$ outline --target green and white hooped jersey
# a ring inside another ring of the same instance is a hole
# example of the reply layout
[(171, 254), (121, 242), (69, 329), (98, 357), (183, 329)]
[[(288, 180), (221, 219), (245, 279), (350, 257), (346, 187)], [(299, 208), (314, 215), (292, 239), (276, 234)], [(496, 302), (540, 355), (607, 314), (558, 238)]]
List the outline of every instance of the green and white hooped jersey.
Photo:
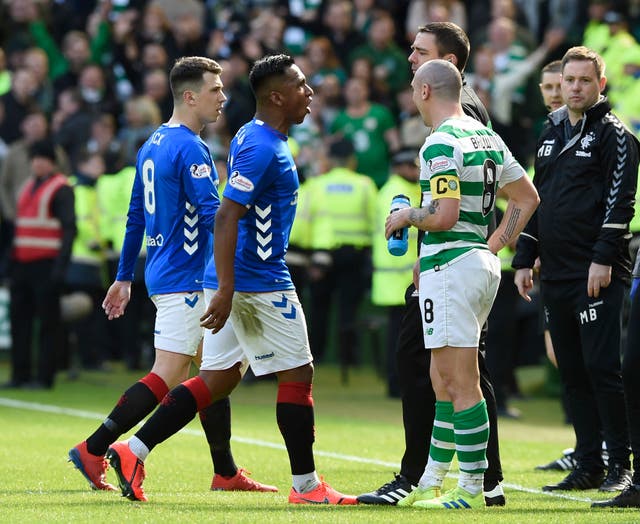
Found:
[(460, 202), (459, 218), (453, 228), (447, 231), (429, 232), (424, 236), (420, 252), (420, 270), (425, 271), (448, 263), (472, 249), (487, 249), (487, 229), (493, 215), (497, 189), (526, 175), (525, 171), (515, 159), (501, 138), (493, 131), (474, 119), (466, 116), (446, 119), (426, 140), (420, 151), (420, 182), (423, 195), (423, 207), (440, 198), (458, 198)]

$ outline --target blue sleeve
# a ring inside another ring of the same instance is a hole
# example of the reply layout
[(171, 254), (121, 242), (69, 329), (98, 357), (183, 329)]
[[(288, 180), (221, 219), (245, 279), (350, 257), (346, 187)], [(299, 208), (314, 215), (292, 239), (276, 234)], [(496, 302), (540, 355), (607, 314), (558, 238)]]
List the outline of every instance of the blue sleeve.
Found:
[(213, 232), (214, 221), (220, 202), (217, 188), (218, 184), (218, 176), (212, 158), (205, 144), (196, 144), (186, 149), (183, 160), (185, 165), (181, 171), (186, 194), (190, 202), (198, 208), (198, 215), (201, 227)]
[(236, 155), (230, 155), (227, 166), (228, 180), (224, 190), (224, 197), (246, 206), (251, 205), (254, 201), (256, 196), (261, 194), (261, 190), (269, 181), (267, 176), (269, 172), (269, 166), (272, 162), (274, 153), (272, 148), (258, 143), (249, 143), (245, 141), (244, 145), (236, 151)]
[(123, 281), (132, 281), (134, 274), (135, 264), (141, 248), (145, 229), (145, 222), (143, 206), (143, 191), (142, 182), (140, 177), (137, 172), (134, 181), (130, 201), (125, 233), (122, 250), (120, 256), (116, 280)]

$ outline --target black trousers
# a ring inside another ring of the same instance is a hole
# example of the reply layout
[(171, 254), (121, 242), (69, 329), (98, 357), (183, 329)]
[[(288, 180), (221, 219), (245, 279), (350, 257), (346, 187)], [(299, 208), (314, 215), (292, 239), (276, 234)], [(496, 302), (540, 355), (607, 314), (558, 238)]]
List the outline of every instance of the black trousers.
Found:
[(315, 360), (321, 363), (325, 356), (328, 340), (332, 300), (336, 300), (337, 310), (338, 351), (341, 364), (356, 364), (359, 357), (358, 352), (359, 345), (358, 310), (370, 283), (370, 249), (350, 246), (343, 246), (331, 252), (333, 263), (328, 269), (323, 278), (310, 284), (310, 323), (309, 334), (311, 350)]
[(640, 293), (636, 293), (631, 302), (627, 335), (627, 343), (624, 354), (622, 367), (622, 371), (627, 417), (631, 447), (633, 455), (634, 484), (640, 484), (640, 357)]
[[(11, 381), (17, 385), (28, 383), (34, 379), (47, 388), (53, 386), (56, 367), (56, 360), (61, 338), (60, 298), (61, 284), (50, 279), (54, 261), (49, 259), (26, 263), (14, 262), (11, 269), (10, 287), (11, 293), (10, 313), (12, 344), (11, 351)], [(37, 325), (36, 342), (37, 364), (33, 370), (32, 363), (33, 332)]]
[(601, 439), (606, 442), (610, 464), (620, 464), (629, 468), (629, 442), (621, 368), (621, 311), (626, 285), (615, 278), (608, 287), (601, 289), (599, 298), (587, 297), (587, 280), (553, 281), (543, 281), (541, 289), (545, 306), (548, 312), (549, 327), (562, 382), (566, 389), (576, 440), (576, 459), (581, 466), (590, 471), (602, 470), (604, 466), (601, 456)]
[[(398, 375), (401, 395), (405, 436), (405, 450), (401, 463), (401, 472), (412, 484), (416, 485), (426, 467), (435, 412), (435, 404), (436, 400), (430, 377), (430, 352), (425, 349), (422, 331), (422, 324), (418, 296), (412, 296), (415, 289), (413, 283), (407, 290), (405, 296), (405, 311), (398, 338), (397, 357)], [(489, 418), (490, 432), (487, 450), (488, 468), (485, 473), (485, 485), (491, 485), (503, 479), (499, 452), (497, 411), (495, 395), (486, 366), (483, 352), (486, 336), (486, 324), (481, 335), (478, 360), (482, 393), (486, 401)]]

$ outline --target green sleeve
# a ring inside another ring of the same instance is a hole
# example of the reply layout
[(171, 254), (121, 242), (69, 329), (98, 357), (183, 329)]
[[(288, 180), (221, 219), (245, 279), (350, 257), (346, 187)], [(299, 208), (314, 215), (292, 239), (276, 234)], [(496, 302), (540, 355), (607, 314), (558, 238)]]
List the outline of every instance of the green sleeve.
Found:
[(57, 44), (50, 34), (44, 22), (40, 20), (36, 20), (29, 24), (29, 31), (34, 40), (35, 44), (46, 52), (49, 60), (49, 78), (53, 80), (58, 77), (67, 72), (68, 68), (68, 62), (60, 50)]
[(109, 50), (111, 42), (111, 36), (109, 24), (103, 21), (99, 23), (96, 34), (90, 42), (91, 54), (91, 62), (98, 64), (102, 64), (102, 56)]

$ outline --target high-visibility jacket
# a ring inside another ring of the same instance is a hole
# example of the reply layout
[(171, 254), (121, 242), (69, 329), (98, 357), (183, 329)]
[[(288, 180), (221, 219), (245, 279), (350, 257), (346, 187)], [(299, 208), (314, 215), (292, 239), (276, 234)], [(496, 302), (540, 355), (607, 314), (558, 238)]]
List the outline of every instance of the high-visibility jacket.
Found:
[(371, 178), (343, 167), (337, 167), (324, 174), (314, 178), (309, 187), (309, 215), (311, 236), (310, 247), (314, 249), (336, 249), (342, 246), (370, 247), (374, 228), (377, 188)]
[(126, 226), (130, 197), (136, 170), (134, 166), (127, 166), (117, 173), (102, 175), (98, 180), (96, 186), (98, 206), (100, 211), (100, 231), (102, 239), (110, 245), (117, 256), (122, 249)]
[(312, 179), (308, 179), (300, 185), (298, 190), (296, 214), (289, 237), (289, 244), (305, 249), (310, 247), (310, 211), (309, 188), (312, 184)]
[(387, 247), (387, 241), (384, 235), (385, 222), (390, 210), (390, 205), (394, 196), (403, 194), (409, 197), (411, 205), (415, 207), (420, 206), (421, 192), (419, 183), (409, 181), (398, 175), (392, 174), (384, 185), (380, 188), (377, 198), (375, 226), (373, 241), (373, 272), (371, 294), (372, 303), (381, 306), (400, 305), (404, 304), (404, 297), (407, 286), (412, 282), (413, 267), (417, 259), (416, 247), (418, 230), (412, 227), (409, 228), (408, 242), (409, 248), (406, 254), (402, 256), (394, 256), (389, 253)]
[(33, 177), (26, 183), (19, 195), (17, 206), (13, 258), (18, 261), (25, 262), (56, 258), (61, 247), (62, 229), (60, 221), (51, 214), (51, 203), (54, 196), (59, 189), (68, 184), (67, 178), (60, 174), (55, 174), (46, 180), (34, 191), (33, 190), (36, 181)]
[(74, 262), (88, 264), (98, 266), (102, 264), (103, 260), (103, 252), (101, 248), (103, 245), (100, 229), (100, 211), (98, 205), (98, 199), (95, 185), (84, 184), (80, 183), (72, 177), (71, 180), (74, 192), (77, 233), (72, 248), (71, 260)]

